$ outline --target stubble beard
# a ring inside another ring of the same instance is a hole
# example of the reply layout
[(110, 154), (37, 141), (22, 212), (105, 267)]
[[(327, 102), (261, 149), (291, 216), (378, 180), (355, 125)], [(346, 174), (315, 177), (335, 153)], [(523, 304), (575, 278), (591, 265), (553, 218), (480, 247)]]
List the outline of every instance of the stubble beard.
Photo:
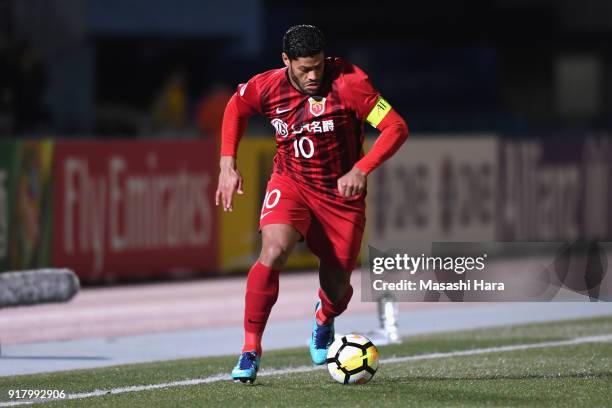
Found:
[(290, 67), (288, 71), (289, 77), (294, 86), (298, 88), (302, 93), (312, 96), (317, 94), (319, 88), (313, 91), (309, 91), (309, 90), (302, 86), (298, 79), (293, 73), (291, 68)]

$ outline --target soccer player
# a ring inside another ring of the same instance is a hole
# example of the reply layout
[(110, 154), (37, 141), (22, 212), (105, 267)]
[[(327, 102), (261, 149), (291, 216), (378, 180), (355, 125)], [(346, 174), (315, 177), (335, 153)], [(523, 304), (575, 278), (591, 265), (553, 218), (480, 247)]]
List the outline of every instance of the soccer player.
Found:
[[(243, 180), (236, 163), (237, 148), (250, 116), (258, 114), (269, 119), (275, 131), (277, 151), (260, 216), (262, 248), (259, 258), (249, 271), (246, 287), (244, 325), (244, 347), (232, 374), (234, 381), (253, 382), (256, 377), (262, 353), (261, 341), (266, 323), (279, 292), (279, 274), (296, 243), (303, 239), (319, 260), (319, 300), (315, 306), (310, 352), (313, 363), (319, 365), (325, 363), (328, 346), (334, 341), (334, 319), (346, 309), (353, 292), (349, 279), (359, 252), (365, 221), (366, 176), (395, 152), (408, 137), (408, 129), (403, 119), (375, 89), (364, 72), (344, 59), (325, 57), (324, 51), (325, 39), (320, 29), (311, 25), (297, 25), (288, 29), (284, 36), (282, 58), (285, 67), (256, 75), (244, 84), (240, 84), (224, 110), (219, 180), (215, 201), (226, 211), (233, 211), (233, 194), (243, 194), (242, 185)], [(363, 128), (366, 121), (382, 132), (366, 156), (363, 152)]]

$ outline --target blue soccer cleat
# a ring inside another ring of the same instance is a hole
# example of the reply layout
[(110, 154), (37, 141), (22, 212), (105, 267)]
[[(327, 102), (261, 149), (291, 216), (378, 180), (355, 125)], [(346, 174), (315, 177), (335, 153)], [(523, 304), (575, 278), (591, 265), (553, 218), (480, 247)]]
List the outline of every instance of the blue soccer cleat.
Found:
[(312, 333), (309, 346), (310, 350), (311, 358), (314, 364), (321, 365), (325, 363), (327, 358), (327, 354), (329, 347), (334, 342), (334, 324), (332, 323), (325, 325), (318, 325), (316, 319), (316, 313), (321, 307), (321, 303), (319, 300), (315, 307), (315, 314)]
[(233, 369), (231, 375), (232, 379), (236, 382), (241, 381), (239, 382), (252, 384), (256, 378), (260, 363), (260, 358), (255, 350), (251, 351), (247, 351), (242, 353), (239, 357), (237, 365)]

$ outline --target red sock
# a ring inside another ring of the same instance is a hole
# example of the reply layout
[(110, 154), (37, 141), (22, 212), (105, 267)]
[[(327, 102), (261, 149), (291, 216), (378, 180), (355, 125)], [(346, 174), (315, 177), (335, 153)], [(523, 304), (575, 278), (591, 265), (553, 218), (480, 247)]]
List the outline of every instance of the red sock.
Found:
[(261, 340), (267, 321), (273, 306), (278, 298), (279, 286), (279, 274), (280, 272), (264, 265), (257, 261), (252, 267), (248, 275), (246, 288), (245, 303), (244, 325), (245, 333), (245, 340), (242, 352), (247, 351), (256, 350), (259, 356), (262, 353)]
[(345, 311), (352, 296), (353, 292), (353, 288), (349, 285), (348, 289), (344, 296), (340, 300), (333, 302), (329, 299), (323, 290), (319, 288), (319, 297), (321, 300), (321, 306), (316, 315), (317, 323), (325, 325), (330, 324), (334, 318), (338, 316)]

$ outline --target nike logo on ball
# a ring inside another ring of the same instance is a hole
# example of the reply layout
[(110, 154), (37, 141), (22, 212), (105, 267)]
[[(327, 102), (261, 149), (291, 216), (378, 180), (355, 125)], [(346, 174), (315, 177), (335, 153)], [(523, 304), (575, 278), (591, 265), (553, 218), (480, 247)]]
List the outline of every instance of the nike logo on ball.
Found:
[(282, 109), (282, 110), (278, 108), (277, 107), (276, 112), (277, 114), (281, 114), (287, 112), (291, 110), (291, 108), (287, 109)]

